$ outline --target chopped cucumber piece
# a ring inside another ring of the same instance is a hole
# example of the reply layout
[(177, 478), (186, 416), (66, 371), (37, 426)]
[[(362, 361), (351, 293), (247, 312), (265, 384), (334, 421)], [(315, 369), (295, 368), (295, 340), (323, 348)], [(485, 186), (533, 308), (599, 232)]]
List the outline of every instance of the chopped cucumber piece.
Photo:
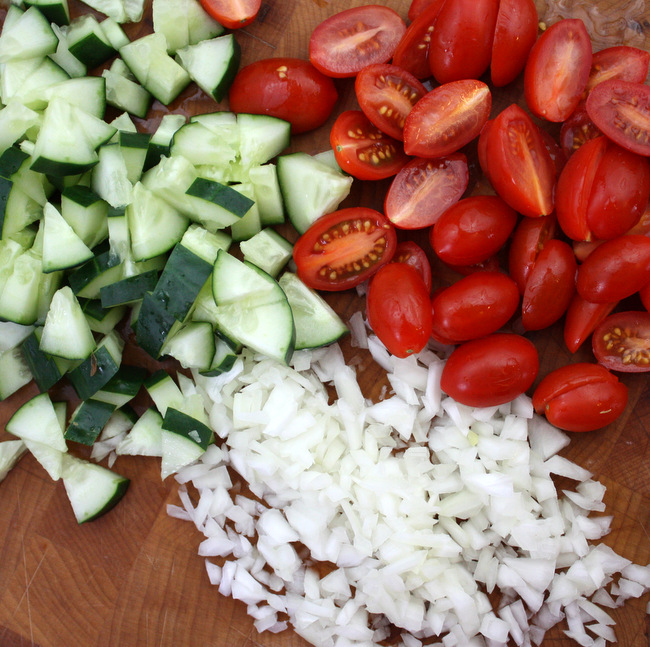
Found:
[(161, 33), (166, 37), (168, 51), (171, 55), (178, 50), (201, 41), (219, 36), (225, 31), (224, 27), (215, 20), (205, 11), (197, 0), (153, 0), (152, 7), (153, 28), (155, 32)]
[(194, 368), (200, 371), (207, 370), (211, 365), (215, 350), (215, 336), (211, 323), (194, 321), (186, 324), (172, 336), (167, 339), (160, 354), (173, 357), (185, 368)]
[(148, 393), (161, 415), (165, 416), (167, 409), (171, 407), (179, 409), (182, 405), (183, 401), (183, 395), (178, 386), (167, 372), (161, 369), (157, 371), (145, 380), (145, 387)]
[(0, 401), (7, 398), (27, 384), (32, 380), (32, 375), (21, 348), (18, 346), (0, 353)]
[(115, 405), (97, 400), (91, 398), (81, 402), (74, 412), (65, 432), (64, 437), (68, 440), (91, 446), (93, 444), (115, 410)]
[(43, 212), (44, 217), (43, 221), (44, 225), (42, 261), (43, 272), (51, 272), (66, 269), (79, 265), (89, 260), (94, 256), (92, 251), (76, 233), (59, 212), (55, 206), (48, 202), (45, 206)]
[(162, 457), (162, 431), (163, 417), (155, 408), (149, 408), (142, 415), (119, 444), (116, 449), (116, 454), (155, 456)]
[(55, 409), (48, 393), (42, 393), (25, 402), (13, 415), (7, 423), (6, 430), (10, 433), (20, 438), (39, 442), (63, 452), (67, 451), (67, 447)]
[(0, 63), (16, 60), (34, 59), (44, 57), (56, 51), (58, 40), (45, 15), (37, 7), (30, 7), (15, 19), (9, 26), (5, 25), (0, 36)]
[(161, 475), (163, 480), (183, 467), (193, 462), (203, 454), (208, 446), (213, 440), (213, 432), (209, 427), (194, 417), (176, 409), (169, 407), (164, 416), (162, 426), (162, 454)]
[(275, 278), (292, 257), (293, 245), (274, 230), (266, 227), (249, 239), (240, 243), (240, 247), (245, 259), (266, 272)]
[(0, 481), (4, 480), (13, 467), (15, 466), (27, 450), (26, 446), (22, 440), (9, 440), (0, 442)]

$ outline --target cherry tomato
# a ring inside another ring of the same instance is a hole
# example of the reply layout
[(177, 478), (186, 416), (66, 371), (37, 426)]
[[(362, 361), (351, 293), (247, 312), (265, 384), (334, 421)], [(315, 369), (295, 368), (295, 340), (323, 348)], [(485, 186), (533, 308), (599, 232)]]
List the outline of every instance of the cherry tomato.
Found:
[(477, 79), (481, 77), (490, 64), (494, 34), (498, 10), (498, 0), (452, 0), (444, 3), (439, 13), (429, 46), (429, 62), (432, 74), (439, 83), (446, 83), (463, 79)]
[(413, 108), (407, 117), (404, 127), (404, 148), (407, 154), (422, 157), (441, 157), (455, 152), (478, 136), (489, 117), (492, 99), (490, 90), (486, 84), (480, 81), (469, 79), (443, 84), (427, 93)]
[(513, 82), (523, 69), (530, 51), (537, 39), (538, 21), (538, 16), (534, 0), (500, 0), (494, 35), (491, 58), (491, 75), (492, 83), (497, 87), (501, 87)]
[(425, 79), (431, 76), (431, 72), (429, 64), (429, 45), (438, 15), (445, 0), (432, 0), (412, 21), (398, 45), (395, 51), (392, 62), (406, 70), (419, 79)]
[(481, 160), (482, 167), (498, 195), (518, 212), (526, 216), (535, 217), (552, 213), (554, 208), (553, 200), (556, 177), (556, 169), (539, 129), (526, 112), (516, 104), (512, 104), (500, 113), (492, 122), (488, 128), (483, 130), (479, 139), (479, 147), (483, 147), (485, 152)]
[(569, 156), (581, 147), (584, 143), (601, 135), (602, 134), (590, 118), (586, 110), (584, 102), (581, 102), (571, 115), (565, 120), (561, 127), (560, 134), (560, 145), (567, 156)]
[(522, 302), (522, 324), (525, 330), (540, 330), (553, 324), (565, 313), (575, 292), (575, 286), (577, 263), (571, 247), (566, 242), (554, 239), (547, 241), (543, 248), (539, 253), (527, 280)]
[(425, 10), (433, 4), (441, 4), (446, 0), (412, 0), (408, 12), (408, 19), (412, 22), (416, 20)]
[(296, 134), (312, 130), (322, 125), (329, 117), (338, 98), (338, 94), (332, 79), (324, 75), (307, 61), (295, 58), (272, 58), (256, 61), (242, 68), (236, 76), (230, 88), (229, 95), (230, 110), (237, 113), (267, 114), (290, 122), (292, 133)]
[(567, 119), (578, 105), (587, 83), (592, 62), (592, 48), (590, 36), (583, 22), (578, 19), (565, 19), (559, 21), (547, 29), (536, 42), (532, 48), (525, 67), (524, 80), (524, 92), (527, 105), (533, 114), (552, 122), (561, 122)]
[(634, 47), (621, 45), (605, 48), (593, 54), (591, 69), (585, 90), (586, 94), (603, 81), (615, 79), (631, 82), (642, 83), (646, 80), (650, 64), (650, 52)]
[(597, 326), (592, 336), (592, 346), (594, 354), (599, 363), (608, 369), (621, 372), (645, 372), (650, 371), (650, 313), (645, 311), (629, 311), (612, 313)]
[(539, 130), (542, 140), (553, 163), (556, 171), (556, 176), (559, 176), (565, 165), (568, 159), (568, 156), (550, 132), (544, 129)]
[(396, 227), (406, 229), (418, 229), (433, 225), (444, 211), (460, 199), (468, 186), (469, 174), (466, 156), (461, 153), (454, 153), (448, 156), (435, 159), (415, 158), (401, 169), (394, 178), (386, 195), (384, 206), (384, 213)]
[(392, 262), (404, 263), (413, 266), (420, 274), (424, 282), (428, 292), (430, 293), (432, 284), (432, 275), (430, 262), (425, 252), (416, 242), (406, 240), (398, 243)]
[(495, 272), (500, 271), (500, 264), (498, 255), (494, 255), (487, 259), (478, 263), (467, 265), (456, 265), (448, 263), (445, 263), (446, 266), (463, 276), (468, 276), (475, 273), (490, 271)]
[(297, 274), (310, 288), (323, 290), (336, 291), (348, 289), (366, 280), (393, 257), (397, 244), (397, 239), (394, 227), (380, 212), (364, 207), (355, 207), (339, 210), (321, 217), (315, 221), (295, 243), (293, 251), (293, 257), (297, 267)]
[(517, 213), (497, 196), (480, 195), (462, 199), (445, 211), (439, 218), (430, 232), (430, 239), (432, 247), (441, 260), (452, 265), (472, 265), (484, 261), (501, 249), (513, 230), (517, 222)]
[(247, 26), (256, 18), (261, 6), (261, 0), (200, 0), (202, 6), (205, 11), (222, 25), (229, 29), (236, 29)]
[(650, 238), (642, 235), (626, 235), (604, 242), (595, 249), (591, 253), (578, 269), (576, 286), (579, 293), (584, 299), (596, 303), (605, 303), (621, 300), (636, 293), (650, 282)]
[(438, 293), (432, 301), (433, 321), (432, 336), (442, 343), (454, 344), (488, 335), (496, 332), (506, 324), (514, 314), (519, 304), (519, 292), (513, 280), (504, 273), (487, 271), (468, 275)]
[(398, 43), (406, 31), (406, 25), (398, 13), (387, 7), (379, 5), (365, 5), (344, 10), (324, 20), (313, 30), (309, 43), (309, 59), (320, 71), (329, 76), (340, 78), (355, 76), (364, 66), (376, 63), (386, 63), (391, 59)]
[(409, 160), (403, 149), (402, 143), (381, 132), (360, 110), (348, 110), (339, 115), (332, 127), (330, 134), (330, 142), (339, 166), (352, 176), (362, 180), (374, 180), (383, 179), (395, 175)]
[(358, 102), (363, 112), (376, 127), (391, 137), (399, 140), (403, 140), (403, 129), (406, 118), (417, 101), (425, 95), (427, 91), (420, 81), (411, 74), (395, 65), (385, 64), (375, 64), (364, 67), (357, 76), (355, 82), (355, 90)]
[(531, 387), (539, 371), (539, 359), (535, 345), (530, 341), (521, 335), (505, 333), (496, 333), (466, 342), (458, 346), (447, 359), (441, 375), (441, 390), (461, 403), (469, 406), (482, 407), (496, 406), (513, 400)]
[(560, 429), (572, 432), (583, 432), (599, 429), (615, 421), (624, 412), (628, 399), (628, 391), (626, 386), (620, 382), (617, 377), (598, 364), (584, 363), (575, 363), (558, 368), (544, 377), (535, 390), (532, 400), (535, 411), (540, 415), (545, 415), (549, 422)]
[(597, 304), (586, 301), (577, 293), (575, 293), (569, 306), (566, 313), (564, 325), (564, 340), (567, 347), (571, 353), (575, 353), (586, 340), (593, 332), (599, 323), (607, 317), (612, 311), (618, 302)]
[(619, 80), (609, 80), (599, 83), (589, 94), (586, 101), (586, 109), (594, 124), (609, 138), (624, 148), (645, 156), (650, 156), (650, 86), (639, 83), (630, 82)]
[(370, 282), (367, 294), (367, 314), (369, 325), (392, 354), (402, 358), (421, 351), (427, 343), (431, 335), (431, 325), (432, 317), (428, 290), (419, 272), (407, 263), (389, 263), (379, 269)]
[(637, 223), (644, 211), (650, 197), (650, 164), (646, 158), (618, 146), (605, 137), (600, 136), (585, 143), (570, 157), (558, 180), (556, 190), (556, 211), (559, 224), (566, 235), (574, 240), (610, 239), (622, 235)]
[(531, 272), (539, 254), (546, 244), (555, 237), (557, 228), (555, 216), (553, 214), (537, 218), (524, 218), (517, 224), (510, 244), (508, 260), (509, 268), (509, 274), (518, 286), (521, 295), (523, 295)]

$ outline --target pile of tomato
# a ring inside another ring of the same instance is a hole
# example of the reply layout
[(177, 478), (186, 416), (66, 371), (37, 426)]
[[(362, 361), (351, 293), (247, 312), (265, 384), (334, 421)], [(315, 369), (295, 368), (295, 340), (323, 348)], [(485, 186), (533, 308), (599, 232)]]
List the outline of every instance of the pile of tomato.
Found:
[[(344, 111), (334, 122), (329, 139), (341, 169), (361, 180), (390, 180), (382, 212), (366, 208), (343, 209), (318, 219), (295, 243), (294, 257), (301, 279), (316, 290), (346, 290), (367, 281), (367, 315), (371, 327), (392, 353), (401, 357), (420, 351), (431, 338), (455, 346), (442, 375), (442, 390), (470, 406), (490, 406), (508, 401), (532, 387), (540, 365), (535, 346), (523, 335), (502, 330), (518, 314), (524, 331), (541, 330), (564, 318), (564, 342), (573, 353), (591, 336), (596, 362), (572, 364), (552, 372), (541, 381), (533, 394), (534, 407), (560, 428), (581, 432), (608, 425), (626, 409), (627, 389), (613, 372), (650, 371), (650, 86), (646, 86), (650, 54), (638, 48), (616, 45), (593, 54), (590, 36), (581, 20), (565, 18), (538, 35), (538, 17), (533, 0), (412, 0), (407, 25), (393, 9), (378, 5), (359, 6), (333, 15), (314, 28), (309, 45), (310, 62), (283, 58), (285, 77), (279, 81), (273, 67), (261, 61), (241, 71), (275, 84), (272, 102), (259, 93), (254, 101), (237, 78), (229, 96), (234, 109), (264, 112), (295, 121), (294, 130), (302, 133), (325, 123), (337, 102), (333, 78), (353, 78), (359, 109)], [(402, 235), (406, 231), (426, 231), (434, 254), (463, 278), (431, 295), (431, 267), (425, 250)], [(463, 147), (475, 144), (480, 168), (495, 193), (465, 197), (471, 169)], [(525, 108), (514, 103), (493, 114), (493, 93), (523, 74)], [(298, 92), (308, 92), (316, 109), (298, 114), (292, 109)], [(536, 123), (556, 124), (557, 140)], [(623, 312), (630, 296), (638, 306)]]

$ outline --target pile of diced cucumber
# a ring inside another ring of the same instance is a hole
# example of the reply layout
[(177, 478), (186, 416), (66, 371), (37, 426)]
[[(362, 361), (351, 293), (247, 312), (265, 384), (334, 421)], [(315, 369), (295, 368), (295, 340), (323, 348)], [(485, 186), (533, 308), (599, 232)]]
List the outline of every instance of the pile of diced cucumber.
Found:
[[(183, 368), (208, 376), (229, 371), (243, 347), (287, 363), (294, 350), (327, 344), (347, 333), (347, 327), (321, 297), (305, 286), (291, 269), (292, 244), (276, 230), (287, 218), (300, 234), (319, 216), (335, 209), (349, 193), (352, 179), (340, 171), (329, 151), (315, 156), (304, 153), (283, 154), (290, 142), (290, 123), (271, 117), (218, 111), (191, 117), (166, 113), (153, 133), (139, 132), (132, 117), (145, 117), (154, 100), (169, 105), (192, 81), (217, 101), (223, 99), (240, 63), (238, 41), (204, 13), (196, 0), (153, 0), (154, 33), (130, 41), (120, 24), (142, 10), (137, 0), (96, 0), (88, 4), (111, 17), (100, 20), (89, 14), (71, 20), (66, 0), (34, 0), (9, 7), (0, 39), (0, 401), (34, 380), (40, 393), (17, 410), (5, 428), (19, 440), (0, 442), (0, 481), (25, 451), (30, 451), (53, 479), (62, 480), (79, 523), (98, 517), (117, 503), (126, 490), (129, 480), (110, 470), (116, 455), (135, 454), (161, 457), (163, 479), (198, 458), (215, 438), (192, 379), (159, 371), (150, 376), (143, 368), (122, 362), (125, 343), (116, 326), (127, 319), (139, 346), (155, 359), (175, 358)], [(52, 401), (49, 390), (65, 378), (74, 388), (81, 403), (68, 419), (65, 403)], [(92, 446), (91, 459), (109, 458), (108, 468), (68, 452), (68, 442)], [(143, 387), (155, 404), (138, 417), (130, 403)], [(105, 117), (107, 105), (119, 116), (108, 123)]]

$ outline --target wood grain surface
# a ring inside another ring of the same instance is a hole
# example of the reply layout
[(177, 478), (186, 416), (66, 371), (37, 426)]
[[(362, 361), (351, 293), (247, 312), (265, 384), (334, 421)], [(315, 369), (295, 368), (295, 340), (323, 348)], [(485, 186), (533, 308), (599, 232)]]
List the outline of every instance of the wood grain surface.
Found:
[[(125, 499), (108, 515), (78, 528), (60, 482), (55, 484), (28, 454), (0, 485), (0, 647), (254, 647), (303, 647), (308, 644), (289, 630), (281, 634), (257, 634), (243, 604), (224, 598), (208, 583), (203, 560), (196, 553), (202, 537), (191, 524), (170, 518), (165, 511), (168, 503), (179, 504), (173, 477), (161, 483), (159, 459), (122, 456), (114, 468), (133, 481)], [(630, 391), (630, 405), (622, 418), (609, 428), (587, 434), (576, 434), (563, 454), (588, 469), (607, 487), (607, 512), (613, 515), (612, 531), (604, 541), (622, 555), (640, 564), (650, 563), (650, 386), (647, 375), (622, 376)], [(318, 23), (331, 14), (362, 2), (345, 0), (264, 0), (257, 22), (236, 34), (243, 51), (242, 65), (256, 59), (284, 55), (307, 58), (309, 34)], [(589, 26), (596, 48), (622, 42), (649, 49), (650, 10), (639, 0), (562, 1), (553, 4), (539, 0), (539, 15), (550, 23), (559, 17), (580, 16)], [(645, 596), (613, 612), (620, 647), (649, 647)], [(563, 345), (561, 324), (531, 335), (541, 354), (540, 378), (557, 365), (591, 358), (589, 348), (570, 356)], [(346, 355), (359, 361), (359, 378), (368, 397), (377, 397), (384, 380), (369, 358), (344, 344)], [(192, 86), (168, 109), (188, 114), (227, 108), (208, 100)], [(385, 185), (357, 183), (346, 205), (361, 203), (381, 208)], [(294, 138), (292, 149), (315, 153), (328, 147), (328, 125), (317, 132)], [(37, 392), (32, 383), (0, 405), (0, 441), (9, 438), (3, 426), (17, 405)], [(345, 319), (362, 305), (352, 294), (340, 294), (329, 299)], [(499, 94), (493, 110), (521, 99), (521, 84), (517, 82)], [(352, 81), (339, 81), (339, 110), (355, 105)], [(573, 644), (557, 627), (547, 635), (544, 647), (568, 647)], [(141, 129), (153, 128), (166, 109), (155, 104), (150, 121), (138, 122)], [(454, 278), (434, 260), (436, 285), (445, 284)], [(141, 24), (126, 27), (132, 37), (151, 31), (149, 17)], [(409, 0), (382, 0), (406, 18)], [(65, 387), (56, 394), (75, 402), (70, 389)], [(480, 180), (472, 190), (487, 190)], [(88, 10), (75, 3), (74, 13)], [(84, 455), (82, 450), (74, 446), (70, 451)]]

